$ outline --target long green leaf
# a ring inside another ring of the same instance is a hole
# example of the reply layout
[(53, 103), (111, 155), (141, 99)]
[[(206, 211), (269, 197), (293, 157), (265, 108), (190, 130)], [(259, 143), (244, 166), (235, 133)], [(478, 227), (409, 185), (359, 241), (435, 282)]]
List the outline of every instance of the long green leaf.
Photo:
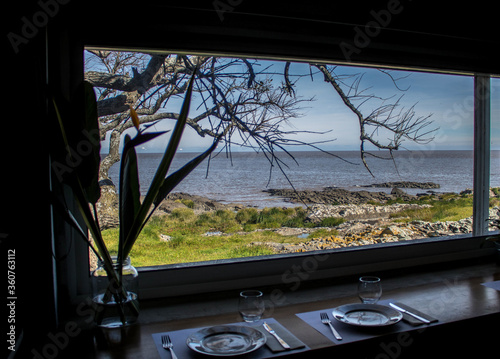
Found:
[(181, 112), (171, 136), (167, 147), (146, 195), (139, 211), (130, 230), (124, 243), (124, 247), (123, 256), (126, 257), (130, 252), (139, 234), (148, 218), (148, 215), (155, 199), (164, 181), (178, 147), (188, 116), (196, 71), (194, 71), (189, 83), (185, 98), (182, 107)]
[(120, 173), (119, 198), (119, 212), (120, 226), (119, 239), (118, 262), (119, 264), (123, 259), (123, 249), (127, 234), (128, 234), (132, 226), (136, 216), (140, 208), (140, 189), (136, 150), (134, 146), (128, 146), (131, 140), (129, 135), (126, 135), (124, 140), (125, 144), (121, 162)]
[[(75, 173), (72, 173), (71, 180), (71, 186), (77, 206), (88, 229), (91, 234), (95, 244), (103, 260), (104, 267), (109, 277), (115, 279), (119, 283), (112, 266), (112, 262), (111, 257), (103, 239), (99, 227), (90, 210), (88, 198), (79, 178)], [(53, 104), (56, 118), (58, 122), (60, 131), (68, 156), (72, 156), (69, 145), (68, 138), (64, 125), (63, 120), (55, 99), (53, 99)]]
[(164, 131), (145, 133), (140, 133), (138, 134), (127, 143), (124, 146), (123, 152), (124, 151), (125, 151), (130, 147), (135, 147), (151, 140), (170, 131), (168, 130), (169, 131)]
[[(90, 172), (87, 177), (83, 175), (86, 186), (82, 185), (82, 172), (81, 168), (71, 171), (69, 176), (69, 183), (73, 191), (75, 202), (90, 233), (98, 250), (104, 266), (105, 271), (110, 279), (110, 283), (116, 283), (122, 291), (116, 295), (126, 299), (127, 294), (121, 285), (121, 281), (114, 269), (112, 260), (103, 238), (97, 221), (94, 217), (88, 204), (97, 202), (99, 195), (92, 186), (98, 185), (97, 181), (97, 175), (99, 162), (95, 157), (99, 152), (100, 144), (96, 144), (94, 148), (93, 156), (86, 163)], [(52, 102), (55, 110), (55, 115), (66, 152), (73, 164), (72, 152), (69, 145), (69, 137), (65, 130), (63, 120), (55, 99), (53, 98)], [(78, 230), (87, 240), (92, 249), (95, 251), (90, 242), (90, 238), (86, 236), (83, 230), (70, 211), (63, 217)], [(97, 121), (96, 113), (92, 113), (92, 109), (87, 112), (88, 117), (86, 121), (90, 127), (86, 127), (87, 134), (91, 134), (94, 125), (89, 125), (89, 121)], [(139, 312), (136, 303), (132, 301), (130, 304), (132, 310)], [(116, 301), (120, 301), (119, 297)], [(91, 102), (90, 106), (93, 106)]]
[(181, 168), (167, 177), (164, 182), (159, 191), (154, 201), (155, 208), (159, 207), (158, 206), (175, 187), (190, 173), (204, 160), (216, 149), (221, 137), (218, 137), (214, 142), (211, 147), (201, 154), (189, 162)]

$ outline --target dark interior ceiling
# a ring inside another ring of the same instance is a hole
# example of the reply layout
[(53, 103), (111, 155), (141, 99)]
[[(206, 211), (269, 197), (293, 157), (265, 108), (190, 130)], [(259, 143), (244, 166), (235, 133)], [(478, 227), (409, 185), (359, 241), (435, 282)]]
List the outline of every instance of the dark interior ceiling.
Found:
[(261, 1), (243, 0), (187, 1), (182, 2), (145, 0), (128, 7), (123, 2), (111, 1), (93, 6), (90, 0), (82, 8), (74, 7), (84, 21), (70, 21), (86, 45), (180, 50), (184, 51), (225, 52), (252, 55), (287, 57), (397, 66), (402, 66), (500, 74), (499, 63), (495, 58), (496, 49), (500, 46), (496, 18), (492, 3), (460, 5), (438, 2), (408, 0), (360, 1), (341, 2), (312, 0), (295, 2), (278, 0)]

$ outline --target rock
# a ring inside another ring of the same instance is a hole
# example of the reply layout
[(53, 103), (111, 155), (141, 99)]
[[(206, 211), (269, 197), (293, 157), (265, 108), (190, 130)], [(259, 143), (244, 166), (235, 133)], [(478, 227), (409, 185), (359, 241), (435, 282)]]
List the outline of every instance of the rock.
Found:
[(398, 197), (406, 196), (407, 195), (406, 192), (405, 192), (399, 188), (398, 187), (394, 187), (391, 191), (391, 194), (396, 195)]
[(289, 189), (273, 189), (263, 190), (273, 196), (285, 197), (288, 201), (296, 203), (319, 204), (362, 204), (371, 201), (383, 202), (394, 198), (391, 195), (383, 192), (355, 191), (349, 191), (344, 189), (327, 187), (321, 191), (306, 190), (302, 191), (296, 191)]
[(234, 210), (243, 206), (240, 204), (224, 204), (206, 197), (179, 192), (175, 192), (169, 194), (160, 204), (154, 215), (161, 215), (166, 213), (170, 213), (177, 208), (191, 208), (197, 214), (207, 211), (225, 210), (226, 209)]
[[(398, 198), (398, 196), (382, 192), (375, 192), (363, 190), (357, 191), (349, 191), (341, 188), (331, 187), (326, 187), (321, 191), (307, 190), (299, 191), (295, 191), (291, 189), (271, 189), (263, 190), (273, 196), (277, 196), (282, 197), (291, 202), (295, 203), (318, 204), (354, 205), (365, 204), (369, 202), (377, 202), (381, 203)], [(417, 199), (417, 197), (402, 192), (405, 200)]]
[(277, 229), (276, 228), (275, 232), (281, 235), (288, 236), (300, 236), (308, 233), (312, 231), (309, 229), (299, 228), (283, 227), (282, 227)]
[(159, 236), (161, 241), (166, 242), (170, 241), (172, 238), (172, 237), (167, 235), (161, 234)]
[(209, 237), (216, 236), (220, 236), (224, 234), (220, 231), (214, 231), (212, 232), (208, 232), (204, 233), (204, 236)]
[(385, 235), (396, 236), (401, 233), (397, 226), (391, 226), (386, 228), (381, 232), (381, 235)]
[(311, 206), (311, 211), (307, 219), (314, 223), (318, 223), (323, 219), (329, 217), (341, 217), (347, 220), (360, 219), (365, 219), (388, 218), (390, 214), (397, 213), (409, 209), (427, 208), (431, 206), (429, 205), (408, 204), (402, 203), (404, 204), (396, 203), (398, 204), (386, 205), (375, 205), (367, 204), (355, 205), (351, 204), (347, 205), (315, 205)]
[(366, 187), (387, 188), (414, 188), (429, 189), (433, 189), (440, 188), (440, 185), (432, 182), (421, 182), (403, 181), (400, 181), (396, 182), (391, 182), (377, 183), (368, 185), (360, 186), (362, 187)]
[(427, 234), (428, 237), (437, 237), (442, 236), (442, 234), (436, 231), (429, 231)]

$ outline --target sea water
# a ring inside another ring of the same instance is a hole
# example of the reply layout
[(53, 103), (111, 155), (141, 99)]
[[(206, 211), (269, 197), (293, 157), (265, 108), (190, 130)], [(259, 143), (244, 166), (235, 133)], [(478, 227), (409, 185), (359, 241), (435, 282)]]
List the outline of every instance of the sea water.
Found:
[[(368, 165), (372, 174), (364, 167), (361, 161), (359, 151), (344, 151), (328, 154), (317, 151), (303, 151), (291, 152), (293, 158), (285, 153), (280, 153), (279, 157), (284, 163), (271, 163), (262, 153), (248, 152), (233, 152), (230, 157), (222, 154), (205, 161), (200, 165), (181, 183), (173, 191), (203, 196), (226, 203), (239, 203), (256, 206), (261, 208), (288, 205), (283, 199), (271, 196), (262, 190), (273, 188), (288, 188), (320, 190), (326, 187), (337, 187), (349, 190), (364, 190), (390, 192), (392, 188), (364, 188), (364, 186), (376, 183), (401, 181), (424, 182), (433, 182), (439, 184), (440, 188), (433, 191), (458, 193), (473, 186), (473, 151), (408, 151), (396, 152), (392, 161), (375, 158), (367, 158)], [(141, 193), (145, 195), (163, 154), (138, 153)], [(500, 187), (500, 151), (491, 151), (491, 172), (490, 181), (492, 187)], [(197, 153), (177, 152), (170, 173), (179, 168), (197, 155)], [(115, 164), (110, 171), (110, 176), (114, 183), (118, 183), (119, 164)], [(408, 194), (423, 193), (425, 189), (405, 189)]]

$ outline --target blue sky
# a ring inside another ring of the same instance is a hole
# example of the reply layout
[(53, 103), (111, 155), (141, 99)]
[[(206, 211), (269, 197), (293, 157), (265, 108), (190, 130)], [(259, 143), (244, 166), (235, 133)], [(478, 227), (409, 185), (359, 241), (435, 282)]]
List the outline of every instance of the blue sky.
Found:
[[(459, 149), (472, 149), (473, 119), (473, 78), (469, 76), (449, 75), (432, 73), (393, 71), (393, 77), (409, 76), (398, 81), (399, 87), (407, 90), (403, 92), (397, 90), (389, 77), (374, 69), (367, 69), (343, 67), (338, 69), (338, 73), (365, 73), (361, 87), (371, 87), (368, 91), (382, 97), (399, 96), (403, 93), (402, 106), (409, 107), (416, 103), (415, 111), (417, 116), (425, 116), (431, 114), (432, 128), (439, 128), (434, 134), (435, 138), (431, 143), (420, 145), (406, 142), (402, 145), (407, 149), (430, 150)], [(303, 141), (313, 141), (335, 139), (335, 141), (321, 146), (324, 150), (359, 150), (359, 125), (356, 118), (342, 102), (331, 86), (323, 81), (321, 76), (316, 76), (313, 81), (308, 77), (299, 80), (296, 87), (297, 94), (306, 97), (315, 97), (316, 101), (306, 104), (308, 108), (302, 109), (303, 116), (290, 121), (290, 129), (322, 132), (332, 131), (327, 135), (304, 134), (297, 138)], [(500, 79), (492, 79), (492, 149), (500, 150)], [(210, 145), (211, 139), (201, 139), (192, 129), (186, 129), (181, 144), (182, 151), (200, 151)], [(163, 152), (166, 138), (147, 143), (139, 152)], [(302, 74), (310, 72), (306, 64), (292, 64), (290, 74)], [(155, 130), (162, 130), (173, 126), (169, 120), (155, 126)], [(167, 110), (178, 111), (181, 103), (173, 100)], [(192, 104), (191, 116), (196, 115), (196, 103)], [(274, 66), (279, 70), (283, 65), (277, 62)], [(293, 147), (292, 150), (300, 150), (305, 148)]]

